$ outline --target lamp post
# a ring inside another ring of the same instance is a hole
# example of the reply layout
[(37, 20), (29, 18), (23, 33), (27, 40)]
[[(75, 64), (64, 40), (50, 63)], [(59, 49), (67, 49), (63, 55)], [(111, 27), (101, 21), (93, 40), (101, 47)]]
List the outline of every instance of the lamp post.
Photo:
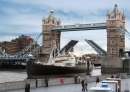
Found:
[(86, 75), (90, 75), (89, 69), (90, 63), (89, 64), (90, 57), (87, 56), (87, 70)]
[(123, 67), (122, 71), (124, 74), (124, 64), (125, 58), (123, 57), (122, 59), (123, 65), (122, 69)]

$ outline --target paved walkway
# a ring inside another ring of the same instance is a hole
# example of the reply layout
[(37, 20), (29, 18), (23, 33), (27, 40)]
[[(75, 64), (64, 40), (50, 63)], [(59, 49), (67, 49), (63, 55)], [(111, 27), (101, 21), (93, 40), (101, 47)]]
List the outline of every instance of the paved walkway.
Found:
[[(33, 89), (32, 88), (30, 92), (81, 92), (81, 87), (82, 89), (81, 84), (69, 84), (67, 85), (62, 85), (56, 86), (42, 87)], [(124, 91), (126, 89), (130, 90), (130, 86), (129, 88), (130, 82), (130, 78), (126, 79), (122, 79), (121, 84), (121, 91)], [(90, 83), (88, 83), (88, 90), (90, 87), (94, 87), (96, 83), (94, 82)], [(22, 90), (18, 90), (6, 91), (7, 92), (24, 92), (24, 89), (20, 89)]]

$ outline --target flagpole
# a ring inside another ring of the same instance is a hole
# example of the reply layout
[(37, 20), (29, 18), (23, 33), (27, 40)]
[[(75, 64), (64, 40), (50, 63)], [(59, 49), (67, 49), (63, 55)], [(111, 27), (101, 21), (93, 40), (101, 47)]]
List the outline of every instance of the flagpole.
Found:
[(84, 17), (84, 25), (85, 23), (85, 15)]
[(71, 24), (71, 17), (70, 19), (70, 26)]

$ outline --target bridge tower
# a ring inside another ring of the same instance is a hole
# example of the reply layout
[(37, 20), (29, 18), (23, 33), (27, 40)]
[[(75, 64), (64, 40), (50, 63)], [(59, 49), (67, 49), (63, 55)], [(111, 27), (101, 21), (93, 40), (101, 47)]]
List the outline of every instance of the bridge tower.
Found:
[(107, 26), (107, 50), (108, 56), (112, 56), (113, 57), (115, 56), (120, 57), (124, 55), (125, 47), (125, 34), (122, 33), (119, 29), (119, 27), (125, 29), (125, 17), (124, 13), (119, 12), (118, 8), (119, 7), (115, 4), (114, 8), (112, 12), (113, 13), (109, 13), (109, 12), (108, 10), (106, 17), (107, 15), (107, 22), (106, 20)]
[(122, 72), (122, 67), (123, 63), (122, 60), (122, 56), (124, 56), (125, 46), (125, 33), (122, 33), (119, 28), (125, 29), (125, 17), (124, 13), (119, 12), (118, 7), (119, 6), (115, 5), (113, 11), (110, 13), (108, 10), (106, 17), (107, 15), (107, 22), (106, 20), (107, 26), (107, 52), (108, 56), (106, 57), (101, 58), (102, 60), (101, 59), (102, 63), (101, 68), (101, 73), (108, 73), (113, 74), (118, 72)]
[(60, 37), (61, 33), (56, 31), (52, 31), (52, 27), (55, 26), (60, 26), (61, 24), (61, 23), (60, 19), (57, 20), (54, 15), (54, 12), (51, 10), (49, 15), (48, 18), (43, 18), (42, 23), (42, 44), (43, 42), (42, 50), (40, 56), (41, 57), (45, 58), (49, 57), (50, 54), (52, 50), (53, 49), (57, 50), (56, 51), (60, 49)]

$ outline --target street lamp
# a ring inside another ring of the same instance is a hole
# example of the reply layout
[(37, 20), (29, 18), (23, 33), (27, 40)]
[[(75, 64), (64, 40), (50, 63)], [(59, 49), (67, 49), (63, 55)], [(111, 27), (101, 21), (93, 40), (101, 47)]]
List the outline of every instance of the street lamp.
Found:
[(87, 70), (86, 75), (90, 75), (89, 69), (90, 63), (89, 64), (90, 57), (87, 56)]
[(124, 64), (125, 58), (123, 57), (122, 59), (123, 65), (122, 69), (123, 67), (122, 71), (124, 74)]

